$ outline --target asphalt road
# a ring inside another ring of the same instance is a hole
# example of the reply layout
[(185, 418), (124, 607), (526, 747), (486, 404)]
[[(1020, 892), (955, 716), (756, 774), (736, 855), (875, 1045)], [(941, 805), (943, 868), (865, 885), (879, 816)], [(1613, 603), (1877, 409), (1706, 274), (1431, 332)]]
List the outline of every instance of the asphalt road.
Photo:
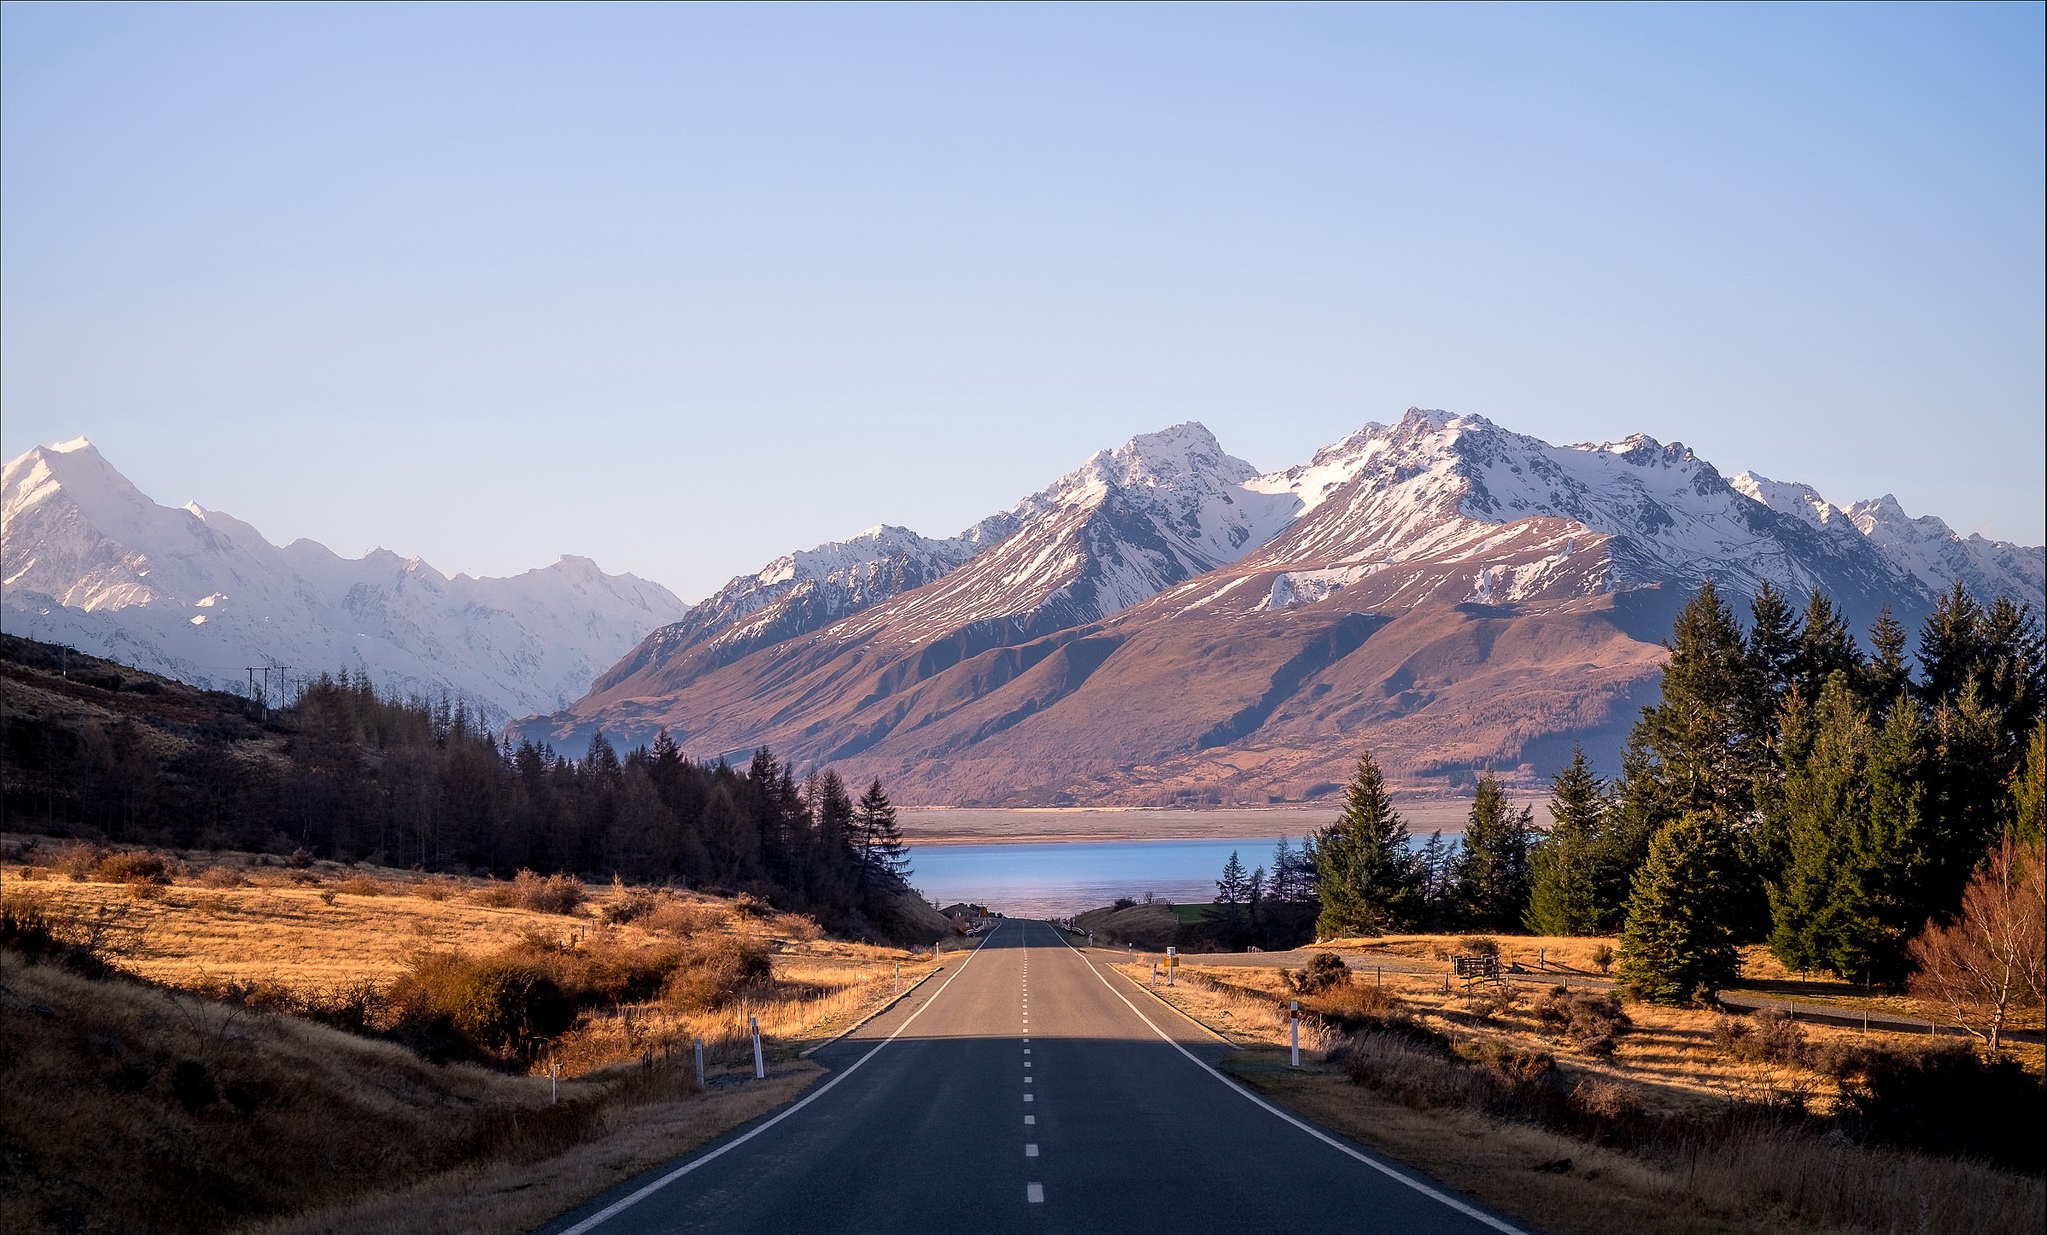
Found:
[(542, 1229), (550, 1235), (650, 1235), (655, 1232), (779, 1233), (1032, 1232), (1202, 1233), (1353, 1232), (1470, 1235), (1519, 1229), (1445, 1187), (1266, 1104), (1209, 1068), (1229, 1049), (1110, 970), (1100, 970), (1047, 923), (1011, 921), (994, 928), (977, 951), (948, 957), (944, 970), (895, 1007), (816, 1056), (832, 1073), (798, 1101), (682, 1158), (644, 1173)]

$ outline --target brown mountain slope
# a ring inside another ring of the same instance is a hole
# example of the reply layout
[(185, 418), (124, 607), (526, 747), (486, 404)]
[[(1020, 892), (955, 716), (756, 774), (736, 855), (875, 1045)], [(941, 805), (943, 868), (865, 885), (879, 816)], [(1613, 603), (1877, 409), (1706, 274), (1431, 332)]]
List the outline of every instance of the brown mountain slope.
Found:
[[(1437, 555), (1347, 571), (1350, 583), (1321, 584), (1328, 560), (1237, 568), (1208, 573), (1104, 621), (1027, 640), (1016, 626), (983, 622), (924, 642), (880, 639), (891, 605), (915, 605), (915, 592), (860, 617), (860, 632), (819, 631), (681, 682), (623, 682), (555, 721), (555, 741), (574, 751), (598, 727), (631, 743), (666, 727), (698, 757), (741, 753), (763, 743), (800, 762), (830, 763), (855, 776), (881, 775), (906, 801), (935, 804), (1262, 802), (1314, 797), (1343, 781), (1361, 749), (1374, 748), (1394, 779), (1417, 789), (1461, 782), (1486, 765), (1531, 782), (1568, 756), (1570, 740), (1584, 740), (1608, 757), (1659, 666), (1673, 598), (1654, 588), (1608, 595), (1596, 586), (1607, 567), (1603, 541), (1560, 519), (1535, 519), (1476, 527), (1488, 543), (1450, 536)], [(1490, 606), (1462, 600), (1474, 587), (1474, 553), (1482, 576), (1524, 578), (1537, 562), (1547, 598)]]

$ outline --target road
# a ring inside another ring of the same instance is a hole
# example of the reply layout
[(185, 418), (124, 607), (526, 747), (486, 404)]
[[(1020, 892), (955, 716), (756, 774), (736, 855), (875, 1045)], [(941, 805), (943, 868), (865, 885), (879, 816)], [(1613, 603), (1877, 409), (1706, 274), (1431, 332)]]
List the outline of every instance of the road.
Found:
[(1265, 1103), (1211, 1068), (1230, 1049), (1114, 972), (1099, 968), (1045, 923), (1006, 920), (891, 1010), (814, 1056), (832, 1073), (793, 1105), (625, 1183), (542, 1229), (549, 1235), (651, 1235), (656, 1232), (772, 1233), (1057, 1232), (1293, 1233), (1336, 1230), (1434, 1235), (1489, 1235), (1518, 1229), (1467, 1198)]

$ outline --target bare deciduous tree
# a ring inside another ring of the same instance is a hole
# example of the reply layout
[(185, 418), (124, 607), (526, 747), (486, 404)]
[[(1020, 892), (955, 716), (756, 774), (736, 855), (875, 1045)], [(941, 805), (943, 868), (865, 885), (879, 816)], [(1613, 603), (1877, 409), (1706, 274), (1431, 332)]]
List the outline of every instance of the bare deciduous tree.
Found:
[(1944, 1003), (1957, 1023), (1982, 1039), (1992, 1052), (1999, 1050), (2006, 1024), (2014, 1010), (2039, 1006), (2047, 992), (2047, 938), (2047, 871), (2043, 871), (2043, 847), (2038, 841), (2022, 846), (2008, 838), (1996, 846), (1968, 884), (1957, 916), (1947, 924), (1931, 922), (1911, 946), (1911, 957), (1919, 969), (1910, 986), (1914, 993)]

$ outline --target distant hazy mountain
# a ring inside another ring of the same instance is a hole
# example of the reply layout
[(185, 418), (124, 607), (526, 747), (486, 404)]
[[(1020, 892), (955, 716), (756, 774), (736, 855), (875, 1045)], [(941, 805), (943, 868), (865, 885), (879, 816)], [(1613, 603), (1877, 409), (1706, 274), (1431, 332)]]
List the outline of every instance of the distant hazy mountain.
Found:
[(551, 566), (504, 579), (444, 576), (425, 563), (380, 549), (360, 559), (344, 559), (311, 540), (275, 547), (246, 523), (195, 504), (173, 509), (149, 500), (83, 439), (28, 452), (7, 464), (0, 487), (0, 621), (9, 632), (60, 642), (197, 684), (238, 687), (247, 680), (246, 666), (289, 667), (296, 674), (360, 668), (381, 685), (407, 691), (446, 692), (513, 716), (553, 709), (584, 693), (597, 673), (687, 608), (665, 588), (632, 577), (603, 574), (588, 558), (564, 557)]
[(1683, 446), (1646, 438), (1560, 448), (1474, 418), (1411, 409), (1396, 425), (1368, 425), (1298, 467), (1261, 477), (1192, 423), (1131, 440), (953, 540), (933, 541), (893, 528), (783, 559), (734, 583), (634, 650), (572, 707), (521, 726), (574, 752), (598, 726), (630, 743), (668, 727), (695, 755), (738, 754), (765, 742), (787, 756), (884, 776), (912, 799), (937, 802), (1266, 801), (1325, 793), (1367, 745), (1412, 784), (1457, 782), (1488, 766), (1529, 779), (1547, 773), (1577, 739), (1608, 755), (1654, 682), (1671, 613), (1706, 578), (1739, 597), (1769, 580), (1799, 599), (1818, 586), (1864, 625), (1886, 604), (1913, 623), (1951, 581), (2043, 605), (2043, 550), (1955, 536), (1936, 519), (1907, 520), (1890, 498), (1844, 508), (1746, 473), (1731, 481)]

